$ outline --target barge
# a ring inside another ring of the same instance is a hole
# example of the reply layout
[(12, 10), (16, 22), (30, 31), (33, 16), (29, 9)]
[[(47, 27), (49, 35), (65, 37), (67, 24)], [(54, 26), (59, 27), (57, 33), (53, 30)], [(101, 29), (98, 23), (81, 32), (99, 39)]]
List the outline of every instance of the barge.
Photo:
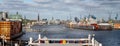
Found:
[(79, 29), (92, 30), (112, 30), (113, 29), (112, 25), (108, 24), (110, 23), (105, 23), (93, 24), (81, 24), (73, 23), (69, 23), (71, 24), (66, 24), (66, 27), (70, 28)]

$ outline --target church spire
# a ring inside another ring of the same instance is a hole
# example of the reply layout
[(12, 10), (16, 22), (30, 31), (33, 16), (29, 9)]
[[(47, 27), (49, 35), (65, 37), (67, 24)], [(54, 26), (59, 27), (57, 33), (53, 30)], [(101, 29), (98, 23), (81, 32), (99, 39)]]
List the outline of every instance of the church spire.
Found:
[(38, 13), (38, 22), (40, 20), (39, 15)]

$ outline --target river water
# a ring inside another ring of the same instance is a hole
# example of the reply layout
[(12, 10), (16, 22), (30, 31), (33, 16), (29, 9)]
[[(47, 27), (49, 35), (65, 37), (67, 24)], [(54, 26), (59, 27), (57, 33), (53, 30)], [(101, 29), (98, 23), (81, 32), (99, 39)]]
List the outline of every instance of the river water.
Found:
[(102, 46), (120, 46), (120, 30), (116, 30), (108, 31), (110, 30), (98, 31), (87, 30), (73, 29), (67, 28), (62, 25), (50, 25), (42, 26), (36, 25), (38, 26), (33, 26), (30, 28), (37, 30), (42, 30), (39, 32), (33, 32), (35, 31), (32, 32), (28, 30), (24, 30), (26, 31), (26, 34), (25, 34), (19, 38), (17, 39), (25, 40), (29, 40), (30, 37), (33, 37), (34, 40), (38, 39), (38, 34), (41, 34), (43, 38), (45, 36), (48, 38), (83, 38), (88, 36), (88, 34), (95, 34), (95, 39), (101, 43), (104, 45)]

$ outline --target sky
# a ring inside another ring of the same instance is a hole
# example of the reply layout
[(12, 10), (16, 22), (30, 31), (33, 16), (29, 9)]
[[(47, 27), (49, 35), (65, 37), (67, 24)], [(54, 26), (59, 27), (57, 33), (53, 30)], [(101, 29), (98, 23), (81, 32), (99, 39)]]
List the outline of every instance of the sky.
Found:
[(14, 13), (19, 12), (19, 15), (20, 13), (23, 17), (25, 16), (29, 19), (37, 19), (38, 14), (39, 14), (41, 19), (44, 18), (52, 19), (50, 18), (54, 17), (56, 19), (69, 19), (71, 15), (72, 18), (77, 17), (82, 18), (88, 16), (90, 14), (95, 16), (99, 19), (108, 19), (109, 15), (111, 15), (111, 19), (112, 18), (114, 19), (117, 13), (118, 15), (118, 19), (120, 19), (120, 0), (0, 0), (0, 11), (6, 11), (10, 14), (16, 14)]

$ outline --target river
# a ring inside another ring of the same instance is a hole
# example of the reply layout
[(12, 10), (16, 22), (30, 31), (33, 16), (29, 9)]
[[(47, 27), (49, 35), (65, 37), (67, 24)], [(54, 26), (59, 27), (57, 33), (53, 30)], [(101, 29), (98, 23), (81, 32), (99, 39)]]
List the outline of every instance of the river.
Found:
[(103, 44), (103, 46), (120, 46), (120, 30), (116, 30), (108, 31), (110, 30), (98, 31), (87, 30), (73, 29), (67, 28), (62, 25), (50, 25), (42, 26), (36, 25), (38, 26), (33, 26), (31, 27), (32, 29), (41, 30), (40, 32), (34, 32), (33, 30), (33, 32), (25, 30), (23, 31), (26, 31), (26, 34), (25, 34), (19, 38), (17, 39), (24, 40), (29, 40), (30, 37), (33, 37), (34, 40), (38, 39), (38, 34), (41, 34), (43, 38), (45, 36), (48, 38), (83, 38), (88, 36), (88, 34), (95, 34), (95, 36), (94, 36), (96, 40)]

